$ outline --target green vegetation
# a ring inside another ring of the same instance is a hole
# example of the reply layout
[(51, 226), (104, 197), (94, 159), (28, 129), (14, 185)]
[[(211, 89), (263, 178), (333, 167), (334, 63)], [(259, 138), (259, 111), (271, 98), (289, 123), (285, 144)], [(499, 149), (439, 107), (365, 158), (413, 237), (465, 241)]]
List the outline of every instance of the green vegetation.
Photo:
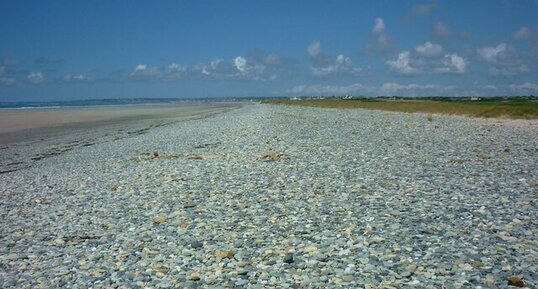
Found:
[(263, 101), (263, 103), (320, 107), (333, 108), (356, 108), (414, 113), (461, 115), (473, 117), (496, 118), (525, 119), (538, 119), (538, 101), (534, 99), (514, 98), (515, 99), (493, 98), (492, 99), (474, 100), (451, 100), (447, 99), (439, 100), (406, 100), (400, 99), (396, 100), (380, 99), (328, 99), (274, 100), (269, 100)]

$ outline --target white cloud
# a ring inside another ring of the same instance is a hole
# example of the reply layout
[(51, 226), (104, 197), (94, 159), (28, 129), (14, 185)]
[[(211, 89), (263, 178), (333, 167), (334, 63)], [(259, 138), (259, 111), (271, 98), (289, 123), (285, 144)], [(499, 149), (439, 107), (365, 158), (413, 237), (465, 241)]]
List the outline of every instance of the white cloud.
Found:
[(202, 65), (202, 69), (201, 70), (202, 74), (209, 76), (210, 75), (215, 74), (212, 72), (216, 72), (219, 71), (219, 68), (223, 62), (223, 59), (215, 59), (208, 64), (210, 65)]
[(280, 57), (278, 55), (272, 54), (268, 54), (263, 57), (261, 62), (266, 65), (274, 67), (281, 67), (283, 66), (285, 61)]
[(3, 85), (12, 85), (16, 84), (17, 81), (16, 78), (8, 76), (7, 69), (5, 66), (0, 66), (0, 84)]
[[(222, 59), (218, 58), (206, 63), (202, 63), (189, 67), (176, 63), (172, 63), (162, 66), (153, 66), (142, 63), (135, 66), (128, 76), (128, 80), (145, 81), (174, 81), (188, 79), (209, 79), (232, 80), (251, 80), (262, 81), (275, 80), (281, 77), (286, 77), (292, 70), (291, 61), (274, 54), (268, 54), (258, 51), (249, 56), (239, 56), (229, 59)], [(75, 80), (74, 76), (70, 76), (66, 80)]]
[(185, 72), (187, 71), (187, 67), (174, 63), (173, 63), (169, 65), (168, 65), (166, 70), (170, 73), (180, 73)]
[(408, 51), (403, 51), (398, 54), (398, 55), (397, 59), (393, 60), (387, 60), (386, 63), (389, 67), (391, 71), (395, 72), (396, 74), (405, 75), (412, 75), (417, 74), (421, 72), (418, 68), (412, 66), (411, 61), (410, 52)]
[(246, 59), (240, 56), (239, 56), (234, 59), (234, 65), (236, 69), (243, 73), (246, 71), (247, 61)]
[(351, 62), (350, 58), (345, 56), (346, 55), (340, 54), (339, 54), (336, 59), (336, 63), (340, 65), (350, 65), (351, 63)]
[(457, 91), (457, 87), (452, 85), (428, 84), (418, 84), (414, 83), (408, 84), (403, 84), (392, 82), (387, 82), (378, 87), (370, 86), (366, 86), (359, 83), (355, 83), (348, 85), (321, 85), (317, 84), (313, 85), (299, 85), (287, 90), (288, 93), (295, 95), (321, 96), (359, 94), (372, 96), (379, 95), (421, 96), (429, 96), (452, 95)]
[(468, 62), (462, 57), (456, 54), (446, 54), (444, 60), (443, 65), (445, 66), (436, 68), (436, 72), (445, 73), (453, 73), (462, 74), (466, 72), (466, 68), (468, 64)]
[(515, 31), (513, 37), (517, 40), (528, 40), (537, 39), (538, 37), (538, 27), (534, 28), (531, 28), (524, 26)]
[(504, 43), (500, 43), (497, 47), (486, 47), (478, 49), (477, 51), (480, 57), (487, 61), (487, 62), (494, 63), (498, 62), (498, 58), (499, 59), (501, 54), (506, 52), (508, 50), (508, 46)]
[(534, 83), (530, 83), (529, 82), (525, 83), (519, 84), (514, 84), (510, 85), (510, 88), (515, 91), (520, 91), (533, 92), (538, 93), (538, 84)]
[(479, 85), (475, 83), (474, 95), (491, 95), (495, 96), (502, 95), (508, 96), (525, 95), (538, 95), (538, 84), (531, 82), (526, 82), (524, 83), (516, 83), (504, 85), (494, 84)]
[(510, 46), (505, 43), (501, 43), (494, 47), (485, 47), (477, 49), (479, 57), (489, 64), (489, 70), (490, 74), (494, 75), (507, 76), (514, 76), (519, 74), (524, 73), (529, 71), (529, 69), (522, 61), (514, 47)]
[(531, 30), (527, 27), (524, 26), (519, 29), (519, 30), (514, 33), (514, 38), (518, 40), (522, 40), (529, 39), (531, 35)]
[(321, 50), (320, 42), (312, 42), (307, 48), (307, 52), (309, 56), (313, 58), (318, 58), (316, 57), (320, 56)]
[(429, 3), (421, 4), (417, 4), (412, 7), (412, 14), (417, 15), (425, 16), (430, 14), (436, 6), (436, 4), (435, 2), (431, 2)]
[(12, 85), (16, 84), (17, 80), (15, 78), (9, 77), (0, 77), (0, 84), (9, 86)]
[(65, 76), (64, 74), (63, 81), (66, 82), (72, 83), (79, 82), (87, 82), (92, 80), (88, 77), (81, 74), (76, 75), (70, 74), (66, 74)]
[(343, 95), (361, 92), (364, 90), (368, 90), (368, 88), (358, 83), (353, 84), (341, 86), (337, 85), (302, 85), (296, 86), (288, 90), (288, 93), (296, 94), (313, 95)]
[(376, 17), (374, 26), (372, 30), (373, 33), (380, 34), (384, 32), (385, 31), (385, 27), (384, 20), (381, 18), (377, 18)]
[(372, 33), (374, 38), (372, 42), (368, 43), (366, 46), (366, 51), (371, 54), (384, 54), (391, 50), (392, 46), (392, 42), (389, 36), (385, 33), (386, 27), (383, 18), (376, 18), (374, 25), (372, 29)]
[(417, 96), (434, 95), (443, 95), (456, 89), (456, 87), (451, 85), (447, 86), (440, 85), (436, 84), (402, 84), (390, 82), (388, 83), (384, 83), (380, 88), (381, 94), (387, 94), (392, 95), (396, 94), (404, 96), (413, 95)]
[(348, 57), (340, 53), (333, 62), (327, 65), (321, 66), (312, 66), (311, 71), (313, 75), (321, 77), (326, 76), (337, 74), (342, 75), (355, 75), (359, 74), (362, 70), (361, 68), (353, 66), (352, 60)]
[(150, 67), (145, 64), (138, 64), (130, 75), (130, 78), (134, 80), (143, 80), (147, 81), (152, 80), (170, 80), (179, 79), (187, 74), (187, 67), (174, 63), (164, 67)]
[(135, 72), (138, 71), (145, 71), (147, 69), (147, 65), (141, 64), (140, 64), (136, 66), (135, 71)]
[(432, 34), (436, 37), (439, 38), (445, 38), (451, 35), (452, 31), (452, 29), (446, 23), (442, 22), (437, 22), (434, 26)]
[(290, 69), (293, 68), (294, 60), (290, 59), (271, 53), (267, 53), (258, 50), (251, 53), (247, 58), (248, 62), (257, 65), (261, 65), (265, 66), (269, 70), (277, 70), (281, 73), (289, 72)]
[(420, 55), (424, 57), (436, 57), (442, 55), (443, 51), (443, 47), (441, 45), (432, 43), (430, 42), (426, 42), (423, 44), (419, 45), (415, 47), (415, 51)]
[(461, 74), (465, 73), (468, 65), (468, 61), (462, 57), (455, 53), (447, 53), (443, 55), (443, 47), (438, 44), (428, 42), (415, 46), (413, 51), (404, 50), (398, 54), (396, 59), (390, 59), (385, 62), (389, 69), (389, 70), (398, 75), (409, 76), (424, 73), (452, 73)]
[(216, 59), (207, 64), (200, 64), (195, 66), (189, 73), (195, 76), (201, 76), (206, 78), (223, 79), (227, 79), (231, 80), (236, 79), (262, 80), (266, 80), (270, 79), (269, 73), (274, 72), (270, 69), (268, 69), (266, 65), (255, 60), (255, 58), (247, 58), (242, 56), (238, 56), (228, 61), (221, 59)]
[(321, 51), (321, 47), (320, 42), (314, 42), (308, 46), (307, 50), (311, 63), (310, 71), (313, 75), (319, 77), (324, 77), (332, 75), (356, 75), (363, 70), (359, 67), (355, 67), (352, 62), (350, 58), (340, 53), (333, 61), (326, 55)]
[(27, 77), (28, 81), (32, 83), (33, 84), (38, 84), (43, 82), (44, 81), (44, 77), (42, 73), (40, 72), (31, 72)]
[(138, 64), (130, 75), (130, 78), (137, 80), (150, 80), (159, 79), (163, 76), (162, 75), (161, 71), (157, 68), (150, 68), (145, 64)]

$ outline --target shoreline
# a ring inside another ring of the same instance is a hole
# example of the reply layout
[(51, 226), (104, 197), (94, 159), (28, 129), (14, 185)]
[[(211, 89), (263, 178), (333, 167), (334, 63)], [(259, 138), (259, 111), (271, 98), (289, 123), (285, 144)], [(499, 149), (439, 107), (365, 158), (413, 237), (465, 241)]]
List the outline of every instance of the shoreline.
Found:
[[(215, 103), (203, 105), (182, 105), (174, 107), (166, 107), (162, 105), (147, 107), (121, 107), (118, 114), (118, 109), (98, 110), (94, 108), (72, 109), (61, 111), (34, 111), (17, 113), (16, 117), (11, 116), (11, 121), (21, 120), (29, 115), (33, 115), (29, 122), (21, 124), (30, 127), (11, 131), (0, 133), (0, 174), (14, 171), (30, 166), (35, 162), (78, 148), (122, 139), (147, 133), (151, 129), (183, 121), (205, 118), (239, 108), (247, 104), (235, 102), (236, 103)], [(84, 112), (85, 119), (73, 121), (73, 117)], [(10, 118), (4, 115), (4, 119)], [(2, 126), (8, 125), (2, 122)]]
[(0, 134), (24, 130), (26, 129), (43, 128), (84, 123), (96, 123), (109, 121), (128, 120), (140, 118), (169, 118), (188, 110), (197, 110), (207, 108), (214, 108), (236, 106), (237, 102), (230, 103), (222, 102), (216, 102), (212, 103), (186, 103), (160, 104), (138, 104), (90, 106), (37, 108), (27, 109), (0, 109)]

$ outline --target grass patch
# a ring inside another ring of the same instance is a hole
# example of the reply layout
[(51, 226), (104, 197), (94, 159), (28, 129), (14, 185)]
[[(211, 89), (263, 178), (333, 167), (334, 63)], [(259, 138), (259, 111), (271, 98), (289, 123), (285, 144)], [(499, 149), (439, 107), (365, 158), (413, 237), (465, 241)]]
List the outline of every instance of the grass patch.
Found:
[(517, 99), (509, 100), (499, 99), (475, 101), (463, 100), (373, 100), (315, 99), (306, 99), (304, 100), (269, 100), (263, 101), (263, 103), (289, 105), (335, 108), (357, 108), (400, 112), (438, 114), (459, 115), (474, 117), (493, 118), (528, 119), (538, 119), (538, 101), (534, 100)]

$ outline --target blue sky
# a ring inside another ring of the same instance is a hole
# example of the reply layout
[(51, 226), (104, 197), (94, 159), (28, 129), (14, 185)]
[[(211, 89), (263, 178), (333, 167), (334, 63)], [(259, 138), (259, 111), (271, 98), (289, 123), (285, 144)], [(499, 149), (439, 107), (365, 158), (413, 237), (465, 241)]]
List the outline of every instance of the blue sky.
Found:
[(316, 95), (396, 95), (413, 96), (436, 95), (538, 95), (538, 0), (518, 1), (200, 1), (24, 1), (0, 1), (0, 101), (48, 100), (137, 97), (227, 97)]

